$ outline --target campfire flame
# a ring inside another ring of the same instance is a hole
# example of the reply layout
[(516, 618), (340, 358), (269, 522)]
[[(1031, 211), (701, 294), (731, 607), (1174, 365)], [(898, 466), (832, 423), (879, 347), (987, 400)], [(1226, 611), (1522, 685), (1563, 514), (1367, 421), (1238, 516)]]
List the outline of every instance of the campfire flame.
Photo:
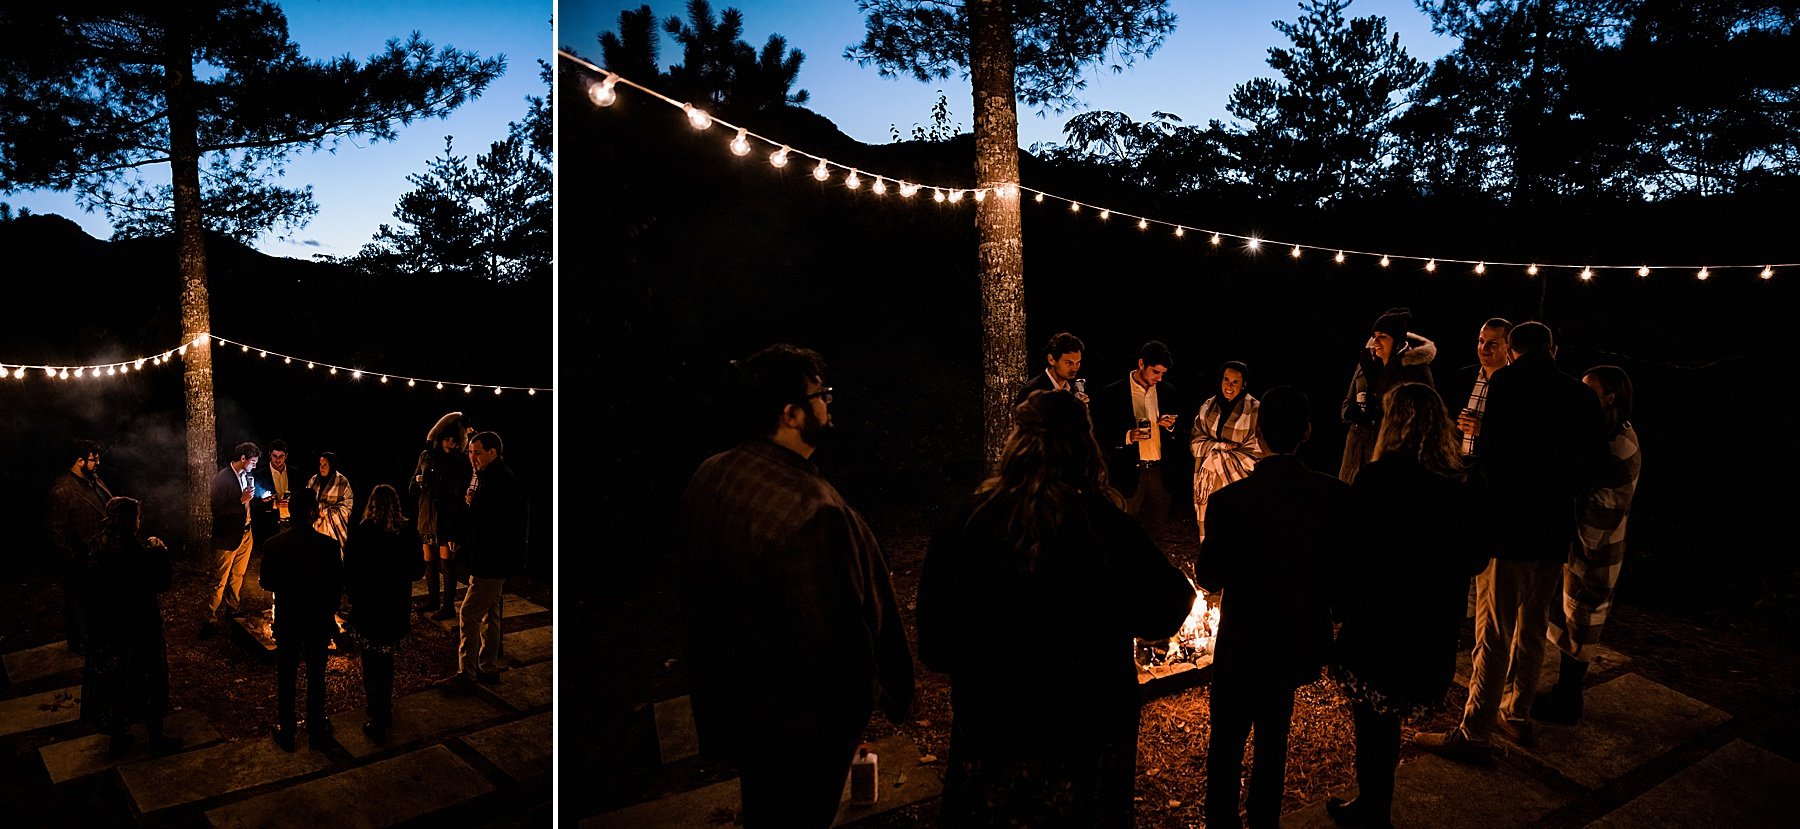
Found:
[(1174, 637), (1164, 641), (1140, 641), (1136, 652), (1141, 668), (1185, 662), (1201, 666), (1211, 662), (1220, 615), (1217, 602), (1210, 600), (1207, 592), (1195, 586), (1195, 601), (1189, 614)]

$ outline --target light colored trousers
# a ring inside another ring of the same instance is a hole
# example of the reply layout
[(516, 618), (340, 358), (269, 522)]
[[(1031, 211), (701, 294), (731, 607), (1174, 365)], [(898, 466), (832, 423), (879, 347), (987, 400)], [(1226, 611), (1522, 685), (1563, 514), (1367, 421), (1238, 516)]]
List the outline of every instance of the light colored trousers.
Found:
[(253, 538), (250, 529), (246, 528), (237, 547), (233, 549), (216, 549), (214, 585), (209, 604), (209, 616), (215, 616), (222, 602), (234, 612), (240, 608), (242, 584), (251, 557)]
[(476, 672), (499, 672), (504, 654), (500, 620), (503, 614), (502, 592), (505, 579), (471, 577), (471, 583), (458, 607), (459, 631), (459, 672), (472, 678)]
[(1563, 568), (1561, 562), (1514, 561), (1494, 559), (1476, 579), (1475, 645), (1468, 697), (1460, 728), (1469, 739), (1485, 739), (1497, 717), (1527, 720), (1537, 692), (1546, 645), (1547, 611), (1560, 589)]

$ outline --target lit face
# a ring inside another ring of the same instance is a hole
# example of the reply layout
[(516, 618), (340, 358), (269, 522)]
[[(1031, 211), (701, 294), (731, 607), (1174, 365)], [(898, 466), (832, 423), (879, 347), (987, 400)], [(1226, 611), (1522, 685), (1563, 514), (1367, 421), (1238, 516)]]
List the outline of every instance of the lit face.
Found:
[(830, 393), (824, 392), (825, 386), (815, 378), (807, 383), (808, 394), (800, 436), (803, 442), (816, 449), (822, 445), (826, 434), (835, 428), (829, 410)]
[(456, 453), (460, 447), (460, 442), (458, 438), (454, 436), (446, 436), (440, 439), (440, 450), (446, 453)]
[(469, 445), (468, 454), (472, 467), (477, 471), (484, 470), (500, 457), (497, 449), (489, 448), (479, 441), (471, 441)]
[(318, 461), (318, 474), (322, 477), (328, 477), (332, 471), (330, 460), (324, 457), (320, 457)]
[(260, 456), (245, 456), (244, 463), (244, 471), (247, 472), (253, 471), (256, 467)]
[(1221, 385), (1221, 394), (1228, 400), (1236, 400), (1242, 392), (1244, 384), (1244, 378), (1242, 373), (1235, 369), (1224, 369)]
[(1152, 388), (1163, 379), (1167, 371), (1167, 365), (1146, 365), (1141, 358), (1138, 362), (1138, 369), (1136, 373), (1141, 384), (1148, 388)]
[(1498, 328), (1484, 327), (1479, 331), (1477, 346), (1478, 359), (1482, 368), (1490, 372), (1505, 366), (1510, 356), (1507, 333)]
[(1051, 372), (1060, 380), (1066, 383), (1075, 379), (1079, 373), (1082, 357), (1082, 352), (1070, 352), (1060, 355), (1053, 355), (1047, 356)]
[(1377, 359), (1384, 363), (1388, 361), (1394, 352), (1395, 342), (1392, 336), (1386, 333), (1378, 332), (1372, 335), (1372, 349)]
[(287, 469), (286, 461), (288, 452), (282, 450), (272, 450), (269, 454), (271, 469), (278, 472), (285, 472)]
[(100, 463), (100, 457), (98, 453), (92, 453), (77, 461), (76, 465), (79, 473), (85, 477), (91, 477), (96, 473)]

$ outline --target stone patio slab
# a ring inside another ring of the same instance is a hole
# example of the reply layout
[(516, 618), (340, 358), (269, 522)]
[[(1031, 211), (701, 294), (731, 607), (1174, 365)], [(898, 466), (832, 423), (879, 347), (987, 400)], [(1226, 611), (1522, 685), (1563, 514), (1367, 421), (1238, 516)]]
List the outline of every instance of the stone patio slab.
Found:
[(306, 746), (293, 753), (286, 753), (267, 736), (226, 743), (120, 767), (118, 772), (139, 814), (145, 814), (319, 771), (330, 767), (331, 761), (325, 754)]
[(1792, 827), (1797, 819), (1791, 811), (1778, 803), (1800, 789), (1800, 764), (1741, 740), (1735, 740), (1589, 826), (1593, 828), (1613, 828), (1718, 826), (1751, 829), (1757, 827)]
[[(1631, 657), (1602, 645), (1595, 645), (1593, 660), (1589, 669), (1590, 676), (1622, 668), (1631, 662)], [(1539, 684), (1540, 692), (1549, 689), (1554, 683), (1559, 672), (1560, 658), (1558, 649), (1553, 646), (1546, 646)], [(1455, 673), (1455, 682), (1464, 687), (1468, 686), (1472, 669), (1472, 651), (1463, 650), (1458, 652)]]
[(548, 608), (518, 596), (508, 594), (503, 596), (504, 604), (502, 618), (511, 618), (539, 613), (548, 612)]
[[(676, 826), (687, 827), (730, 826), (740, 807), (739, 782), (731, 780), (582, 820), (579, 829), (657, 829)], [(853, 806), (848, 801), (848, 780), (834, 826), (846, 825), (942, 794), (942, 785), (936, 768), (917, 763), (920, 755), (915, 744), (902, 734), (873, 743), (872, 748), (879, 756), (880, 798), (874, 806)]]
[[(146, 746), (147, 735), (142, 724), (132, 725), (130, 731), (138, 741), (124, 757), (115, 760), (106, 756), (111, 739), (99, 733), (47, 745), (38, 750), (52, 783), (57, 784), (116, 767), (151, 759)], [(183, 750), (190, 750), (220, 740), (220, 735), (199, 712), (183, 709), (171, 713), (165, 718), (164, 729), (166, 735), (184, 739)]]
[(45, 645), (6, 654), (0, 658), (8, 683), (15, 685), (81, 668), (86, 664), (83, 656), (67, 651), (67, 641), (59, 641)]
[(699, 752), (699, 741), (693, 715), (691, 696), (684, 695), (673, 699), (655, 703), (653, 707), (655, 724), (660, 750), (661, 761), (666, 764), (696, 756)]
[(546, 626), (505, 634), (505, 649), (508, 660), (515, 666), (520, 666), (548, 660), (552, 657), (553, 643), (552, 626)]
[(76, 720), (79, 716), (81, 690), (79, 685), (61, 689), (39, 693), (0, 702), (0, 737), (48, 727)]
[(1597, 789), (1730, 719), (1730, 715), (1634, 673), (1629, 673), (1586, 690), (1582, 721), (1571, 727), (1537, 723), (1535, 747), (1526, 752), (1584, 788)]
[[(421, 597), (426, 596), (429, 592), (423, 579), (420, 579), (413, 582), (411, 595), (414, 597)], [(458, 585), (455, 591), (457, 595), (460, 595), (468, 589), (463, 585)]]
[[(1427, 826), (1445, 829), (1485, 829), (1526, 826), (1568, 803), (1569, 798), (1502, 761), (1485, 768), (1473, 767), (1429, 755), (1402, 763), (1397, 772), (1393, 821), (1394, 826)], [(1327, 816), (1322, 799), (1281, 818), (1285, 829), (1336, 829), (1337, 824)], [(1347, 799), (1353, 795), (1348, 789), (1335, 795)]]
[(215, 829), (261, 829), (265, 827), (360, 829), (393, 826), (430, 815), (493, 790), (495, 786), (441, 744), (283, 789), (207, 811), (206, 818)]
[(393, 705), (393, 724), (389, 729), (387, 745), (377, 746), (359, 728), (365, 717), (365, 711), (357, 709), (333, 715), (339, 725), (335, 730), (335, 738), (351, 755), (360, 758), (394, 747), (460, 730), (503, 715), (506, 711), (479, 693), (451, 693), (435, 688), (429, 689), (395, 699)]
[(523, 711), (550, 704), (552, 700), (553, 675), (551, 662), (541, 662), (530, 666), (502, 672), (500, 684), (489, 686), (481, 686), (481, 690), (490, 693), (515, 709)]
[(515, 780), (526, 780), (550, 773), (552, 766), (552, 716), (548, 712), (462, 736), (461, 741), (490, 761)]

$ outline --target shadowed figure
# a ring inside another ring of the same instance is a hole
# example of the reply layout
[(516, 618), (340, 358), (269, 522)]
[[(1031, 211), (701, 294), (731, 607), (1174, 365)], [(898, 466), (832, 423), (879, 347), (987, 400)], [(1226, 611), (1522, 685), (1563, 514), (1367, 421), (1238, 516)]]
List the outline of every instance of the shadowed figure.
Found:
[(275, 618), (273, 626), (278, 667), (276, 742), (286, 751), (294, 751), (296, 720), (296, 682), (299, 662), (307, 664), (307, 727), (314, 742), (329, 734), (331, 726), (325, 715), (326, 697), (325, 674), (328, 644), (337, 631), (335, 616), (342, 592), (343, 568), (337, 540), (316, 530), (317, 505), (311, 487), (295, 489), (290, 497), (291, 527), (271, 540), (263, 556), (259, 578), (261, 586), (275, 595)]
[(163, 720), (169, 709), (169, 679), (163, 624), (157, 595), (170, 587), (170, 553), (159, 538), (139, 539), (141, 504), (132, 498), (114, 497), (107, 502), (105, 528), (93, 541), (94, 550), (85, 573), (92, 597), (88, 615), (89, 645), (82, 681), (81, 718), (112, 738), (108, 756), (124, 755), (132, 740), (126, 729), (134, 722), (145, 723), (151, 754), (160, 755), (174, 751), (183, 741), (163, 735)]

